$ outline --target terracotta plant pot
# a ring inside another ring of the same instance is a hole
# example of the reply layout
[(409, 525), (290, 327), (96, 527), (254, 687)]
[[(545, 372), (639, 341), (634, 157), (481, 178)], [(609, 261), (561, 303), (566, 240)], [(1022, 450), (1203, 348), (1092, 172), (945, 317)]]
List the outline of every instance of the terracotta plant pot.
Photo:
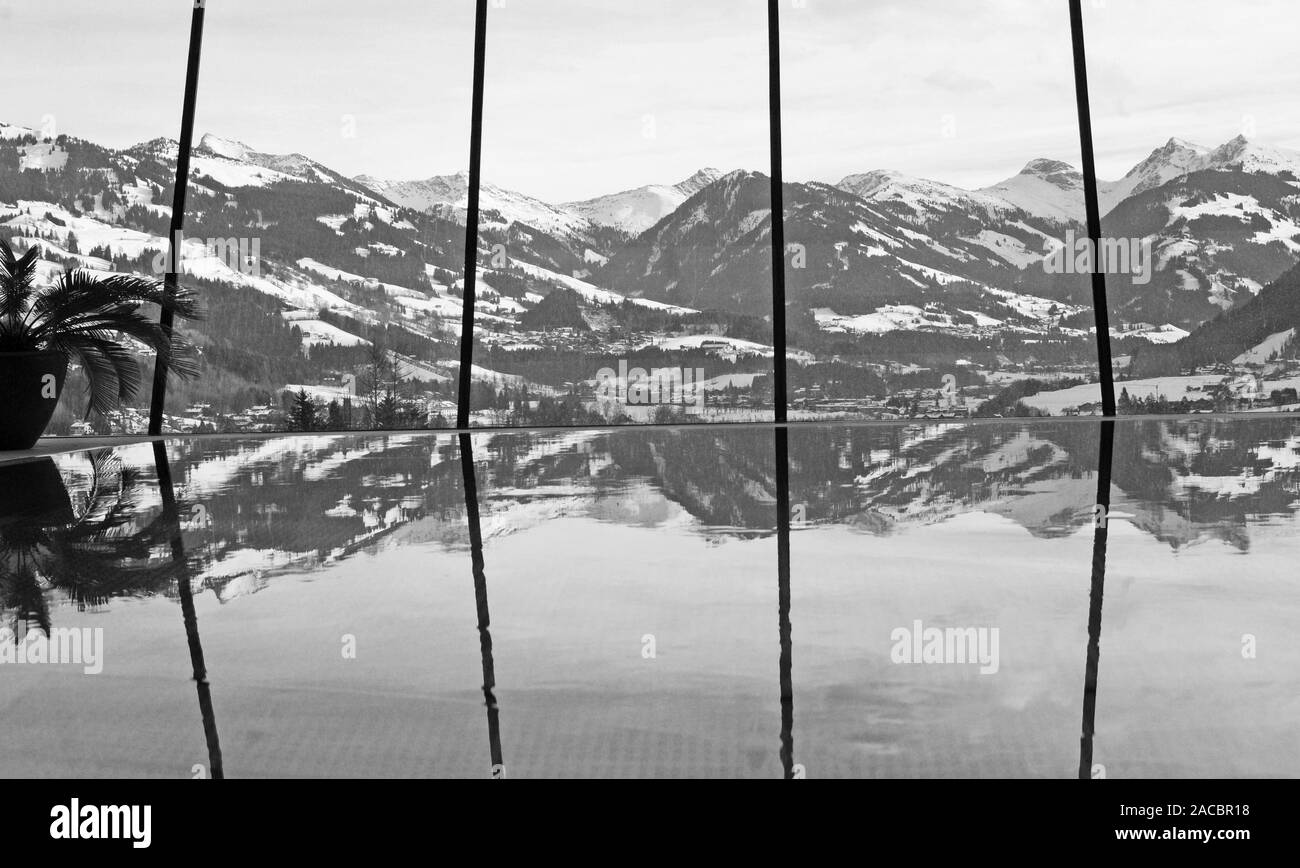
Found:
[(0, 352), (0, 450), (28, 449), (35, 445), (51, 419), (64, 385), (68, 365), (66, 356), (60, 352), (47, 350), (23, 352)]

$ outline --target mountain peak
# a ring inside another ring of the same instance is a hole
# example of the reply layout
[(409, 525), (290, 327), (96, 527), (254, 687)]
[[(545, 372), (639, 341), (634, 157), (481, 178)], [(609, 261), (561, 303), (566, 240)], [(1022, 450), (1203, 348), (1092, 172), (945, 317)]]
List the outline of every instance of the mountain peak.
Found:
[(718, 180), (726, 180), (731, 181), (747, 179), (753, 177), (767, 177), (758, 172), (753, 170), (743, 169), (737, 169), (726, 173), (719, 175)]
[(1203, 146), (1193, 143), (1187, 140), (1172, 136), (1160, 150), (1164, 151), (1187, 150), (1203, 153), (1209, 150)]
[(582, 201), (566, 203), (560, 207), (581, 216), (595, 225), (611, 226), (633, 235), (639, 235), (673, 212), (686, 201), (725, 175), (715, 168), (707, 167), (697, 171), (687, 179), (673, 185), (653, 184), (609, 194)]
[(699, 170), (687, 179), (674, 185), (674, 188), (689, 198), (692, 195), (722, 177), (724, 173), (715, 168), (707, 167)]
[(1289, 149), (1266, 145), (1248, 139), (1243, 135), (1238, 135), (1213, 151), (1206, 159), (1209, 167), (1254, 173), (1261, 172), (1273, 174), (1287, 173), (1292, 176), (1300, 176), (1300, 152)]
[(1216, 162), (1230, 162), (1253, 149), (1258, 149), (1243, 135), (1239, 134), (1214, 150), (1211, 159)]
[(1062, 161), (1046, 158), (1038, 158), (1029, 161), (1018, 174), (994, 185), (982, 189), (978, 192), (995, 197), (1011, 206), (1034, 216), (1060, 222), (1076, 221), (1083, 210), (1082, 176), (1073, 166)]
[(1072, 174), (1076, 171), (1072, 166), (1064, 162), (1047, 158), (1039, 158), (1029, 161), (1019, 174), (1025, 175), (1046, 176), (1061, 174)]
[(919, 180), (892, 169), (875, 169), (864, 173), (848, 175), (835, 185), (863, 198), (868, 198), (874, 193), (891, 183), (907, 183)]
[(174, 158), (175, 154), (178, 150), (180, 144), (175, 140), (165, 136), (161, 136), (133, 145), (129, 150), (170, 156)]
[(219, 156), (234, 160), (246, 160), (251, 154), (255, 153), (252, 148), (239, 141), (223, 138), (210, 133), (205, 133), (200, 139), (199, 148)]

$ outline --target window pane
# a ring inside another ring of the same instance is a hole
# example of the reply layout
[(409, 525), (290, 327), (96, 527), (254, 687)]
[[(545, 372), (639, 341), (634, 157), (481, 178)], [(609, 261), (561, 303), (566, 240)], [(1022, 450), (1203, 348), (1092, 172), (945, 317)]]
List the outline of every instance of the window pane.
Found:
[(475, 424), (683, 421), (727, 421), (771, 417), (770, 200), (765, 3), (749, 0), (705, 4), (545, 0), (492, 6), (489, 16), (479, 263), (481, 275), (476, 341)]
[(1100, 625), (1094, 760), (1112, 777), (1237, 777), (1294, 776), (1300, 768), (1300, 751), (1294, 738), (1296, 681), (1300, 646), (1292, 626), (1297, 613), (1294, 563), (1300, 548), (1296, 527), (1300, 430), (1294, 419), (1255, 418), (1248, 420), (1126, 421), (1115, 425), (1114, 468), (1104, 595), (1097, 602)]
[[(483, 615), (490, 615), (492, 656), (501, 721), (503, 758), (509, 777), (778, 777), (778, 637), (771, 433), (758, 431), (698, 427), (681, 430), (581, 432), (543, 436), (484, 433), (473, 438), (484, 543)], [(563, 551), (562, 564), (539, 570), (539, 553)]]
[(1294, 34), (1300, 26), (1300, 8), (1281, 1), (1253, 3), (1247, 16), (1234, 6), (1204, 2), (1114, 2), (1086, 10), (1090, 84), (1106, 248), (1098, 258), (1106, 268), (1120, 413), (1156, 413), (1296, 407), (1300, 377), (1293, 298), (1300, 278), (1300, 213), (1295, 202), (1300, 171), (1300, 118), (1293, 101), (1300, 79), (1294, 63)]
[[(163, 273), (174, 178), (175, 137), (179, 130), (190, 19), (189, 4), (156, 0), (117, 4), (80, 0), (56, 3), (16, 0), (0, 7), (0, 26), (5, 36), (5, 94), (0, 116), (0, 237), (20, 251), (34, 245), (42, 249), (37, 286), (47, 287), (66, 269), (85, 268), (102, 278), (113, 272), (159, 278)], [(87, 367), (73, 358), (47, 435), (142, 433), (147, 428), (153, 358), (143, 345), (127, 340), (126, 344), (142, 385), (121, 404), (105, 413), (88, 413)], [(100, 377), (110, 399), (119, 393), (108, 377)]]
[(424, 207), (401, 193), (407, 179), (452, 177), (467, 164), (473, 36), (473, 4), (390, 0), (360, 5), (342, 1), (265, 4), (248, 0), (226, 0), (208, 11), (187, 216), (187, 283), (200, 290), (212, 314), (195, 332), (204, 349), (204, 376), (169, 392), (168, 409), (186, 421), (223, 430), (383, 429), (439, 427), (455, 420), (455, 375), (461, 308), (454, 286), (463, 267), (463, 221), (452, 207)]
[(1088, 279), (1054, 267), (1047, 254), (1085, 232), (1069, 21), (1065, 4), (975, 2), (964, 5), (958, 27), (948, 5), (817, 2), (783, 10), (783, 126), (792, 418), (878, 418), (1029, 414), (1022, 399), (1036, 391), (1096, 379)]
[(791, 607), (795, 728), (794, 755), (810, 777), (1072, 777), (1078, 764), (1081, 696), (1086, 663), (1092, 511), (1097, 485), (1097, 430), (1093, 425), (1045, 422), (986, 425), (945, 424), (796, 429), (791, 432)]

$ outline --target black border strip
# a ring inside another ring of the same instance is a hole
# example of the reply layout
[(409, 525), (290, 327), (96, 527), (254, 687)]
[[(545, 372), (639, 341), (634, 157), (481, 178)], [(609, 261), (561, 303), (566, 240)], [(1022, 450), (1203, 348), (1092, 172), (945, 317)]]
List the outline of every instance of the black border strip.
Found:
[(1103, 415), (1109, 417), (1116, 416), (1116, 407), (1105, 275), (1100, 263), (1101, 221), (1099, 207), (1098, 184), (1096, 177), (1082, 14), (1081, 0), (1070, 0), (1070, 13), (1076, 94), (1085, 198), (1087, 229), (1093, 252), (1091, 281), (1097, 341), (1097, 360), (1102, 395)]
[(773, 398), (775, 421), (781, 423), (787, 422), (787, 400), (785, 249), (782, 146), (779, 0), (768, 0), (769, 101), (771, 209), (773, 336), (774, 355), (773, 362), (774, 381)]
[(460, 357), (457, 402), (457, 428), (469, 428), (471, 381), (475, 319), (478, 233), (486, 42), (486, 25), (488, 0), (477, 0), (476, 12), (469, 171), (468, 177), (463, 298), (463, 313), (460, 340)]
[[(192, 16), (180, 135), (177, 157), (168, 245), (169, 249), (168, 270), (164, 278), (165, 291), (170, 295), (175, 293), (178, 286), (179, 250), (176, 242), (183, 229), (199, 74), (206, 0), (194, 0)], [(149, 435), (158, 436), (161, 432), (163, 411), (165, 406), (167, 372), (155, 363), (150, 409)], [(174, 313), (168, 309), (162, 309), (159, 323), (170, 340), (174, 324)]]

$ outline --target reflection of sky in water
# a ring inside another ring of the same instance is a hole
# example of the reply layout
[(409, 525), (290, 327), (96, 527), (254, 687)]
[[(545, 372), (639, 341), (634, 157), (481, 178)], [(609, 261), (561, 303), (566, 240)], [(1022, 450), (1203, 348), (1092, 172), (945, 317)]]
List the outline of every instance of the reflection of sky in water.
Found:
[[(1092, 423), (793, 428), (790, 438), (794, 758), (810, 776), (1074, 776), (1078, 764), (1099, 438)], [(776, 481), (771, 432), (692, 430), (473, 436), (502, 753), (509, 776), (781, 776)], [(491, 763), (461, 461), (456, 438), (409, 435), (218, 441), (168, 446), (197, 618), (227, 775), (485, 776)], [(1297, 604), (1287, 587), (1300, 551), (1295, 525), (1297, 423), (1272, 421), (1117, 424), (1093, 759), (1112, 777), (1300, 775)], [(189, 777), (208, 758), (175, 585), (160, 594), (130, 593), (79, 609), (40, 578), (52, 625), (104, 627), (105, 673), (84, 678), (76, 666), (4, 666), (0, 708), (8, 728), (0, 765), (10, 775)], [(918, 620), (929, 626), (996, 627), (1000, 633), (1000, 670), (981, 676), (976, 665), (892, 664), (890, 631)], [(117, 452), (140, 476), (127, 536), (163, 513), (150, 446)], [(93, 484), (88, 456), (59, 457), (58, 472), (78, 508)], [(1256, 636), (1258, 658), (1242, 659), (1242, 635)], [(142, 560), (165, 562), (171, 549), (155, 544)], [(356, 660), (343, 659), (343, 636), (356, 637)], [(23, 625), (8, 601), (3, 620)]]

